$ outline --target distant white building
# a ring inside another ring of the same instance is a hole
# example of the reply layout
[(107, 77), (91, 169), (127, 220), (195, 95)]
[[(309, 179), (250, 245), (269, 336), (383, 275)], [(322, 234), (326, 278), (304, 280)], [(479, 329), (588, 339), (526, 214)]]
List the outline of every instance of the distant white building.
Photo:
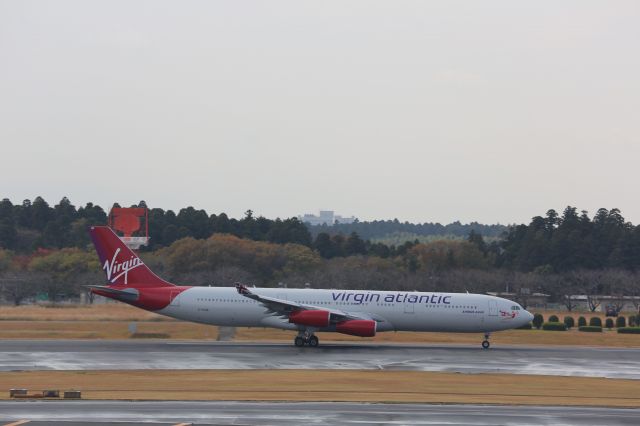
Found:
[(303, 222), (312, 225), (321, 225), (326, 224), (330, 226), (337, 223), (344, 224), (348, 224), (352, 223), (357, 219), (353, 216), (349, 217), (345, 217), (338, 215), (336, 215), (334, 211), (320, 210), (319, 215), (309, 214), (305, 214), (301, 216), (298, 216), (299, 220)]

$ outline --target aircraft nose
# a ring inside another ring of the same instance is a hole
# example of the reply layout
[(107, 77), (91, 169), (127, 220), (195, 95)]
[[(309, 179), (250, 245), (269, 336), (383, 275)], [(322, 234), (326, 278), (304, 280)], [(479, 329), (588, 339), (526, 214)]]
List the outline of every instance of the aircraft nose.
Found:
[(527, 317), (527, 322), (531, 322), (533, 320), (534, 316), (533, 314), (528, 311), (526, 311)]

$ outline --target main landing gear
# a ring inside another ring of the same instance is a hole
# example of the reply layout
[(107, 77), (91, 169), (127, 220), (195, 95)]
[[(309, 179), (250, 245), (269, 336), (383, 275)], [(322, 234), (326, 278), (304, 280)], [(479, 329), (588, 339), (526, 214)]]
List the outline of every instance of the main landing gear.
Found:
[(299, 335), (295, 337), (294, 342), (295, 346), (299, 347), (303, 347), (305, 344), (311, 347), (316, 347), (319, 345), (319, 341), (318, 337), (312, 334), (305, 333), (303, 334), (299, 334)]
[(482, 341), (482, 347), (483, 349), (487, 349), (491, 346), (490, 345), (489, 339), (490, 335), (489, 333), (485, 333), (484, 338), (485, 340)]

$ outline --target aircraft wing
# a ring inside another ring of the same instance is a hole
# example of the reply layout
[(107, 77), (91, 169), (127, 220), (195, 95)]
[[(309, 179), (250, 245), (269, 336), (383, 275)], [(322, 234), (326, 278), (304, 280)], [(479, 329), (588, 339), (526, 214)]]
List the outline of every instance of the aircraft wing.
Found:
[(286, 300), (259, 295), (252, 292), (244, 284), (236, 283), (236, 289), (239, 294), (257, 301), (267, 308), (267, 312), (279, 315), (287, 318), (291, 313), (306, 310), (316, 310), (329, 311), (331, 322), (339, 322), (352, 319), (371, 319), (365, 317), (338, 310), (317, 306), (302, 304)]

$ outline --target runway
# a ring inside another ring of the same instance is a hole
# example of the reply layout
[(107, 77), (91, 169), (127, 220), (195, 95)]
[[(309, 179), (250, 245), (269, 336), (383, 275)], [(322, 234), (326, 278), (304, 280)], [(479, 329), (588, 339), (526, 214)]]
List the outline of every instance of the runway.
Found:
[(115, 424), (121, 425), (138, 422), (168, 424), (221, 425), (272, 425), (329, 424), (337, 425), (374, 424), (429, 425), (437, 424), (460, 425), (494, 425), (498, 424), (537, 425), (636, 425), (640, 409), (622, 409), (567, 407), (510, 406), (456, 405), (398, 404), (320, 403), (202, 402), (171, 402), (63, 401), (1, 401), (0, 406), (0, 425), (21, 420), (30, 420), (26, 425), (60, 424), (69, 425), (71, 421), (80, 424)]
[(573, 347), (547, 347), (495, 346), (488, 350), (460, 345), (353, 344), (347, 343), (323, 344), (317, 348), (296, 348), (292, 344), (141, 340), (2, 340), (0, 344), (0, 371), (43, 370), (103, 370), (126, 369), (364, 369), (430, 371), (470, 373), (500, 373), (640, 379), (640, 349)]

